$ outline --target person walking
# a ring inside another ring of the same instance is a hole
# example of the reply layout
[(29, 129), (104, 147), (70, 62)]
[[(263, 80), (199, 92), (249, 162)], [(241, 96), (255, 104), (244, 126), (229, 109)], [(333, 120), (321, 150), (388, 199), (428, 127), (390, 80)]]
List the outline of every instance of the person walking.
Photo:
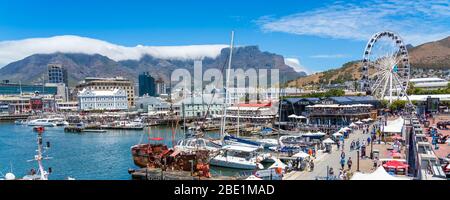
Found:
[(342, 151), (340, 156), (341, 158), (341, 159), (345, 158), (345, 153), (346, 152)]
[(352, 162), (352, 160), (350, 156), (347, 161), (348, 169), (351, 170)]
[(345, 163), (345, 158), (341, 158), (340, 163), (341, 165), (341, 169), (344, 169)]

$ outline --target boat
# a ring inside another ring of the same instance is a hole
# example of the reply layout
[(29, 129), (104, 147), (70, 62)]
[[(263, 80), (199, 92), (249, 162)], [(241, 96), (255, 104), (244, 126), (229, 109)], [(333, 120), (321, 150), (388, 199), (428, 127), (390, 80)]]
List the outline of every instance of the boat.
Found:
[(17, 125), (27, 125), (28, 121), (26, 120), (15, 120), (14, 124), (15, 123)]
[(51, 118), (50, 120), (54, 121), (56, 124), (56, 126), (67, 126), (70, 124), (65, 120), (63, 119), (65, 118)]
[(258, 152), (257, 152), (259, 148), (247, 146), (235, 145), (229, 145), (222, 147), (221, 152), (216, 155), (212, 157), (210, 161), (210, 165), (229, 168), (254, 170), (255, 169), (263, 169), (263, 165), (260, 162), (258, 158)]
[(133, 159), (135, 165), (140, 167), (161, 168), (163, 165), (162, 160), (167, 157), (174, 152), (166, 146), (168, 145), (160, 144), (138, 144), (131, 147), (131, 151)]
[(57, 122), (56, 124), (55, 120), (51, 119), (34, 119), (36, 120), (32, 120), (26, 124), (29, 126), (38, 126), (51, 127), (55, 127), (57, 126)]
[(260, 148), (262, 147), (260, 143), (251, 140), (240, 138), (237, 137), (232, 135), (226, 134), (223, 139), (223, 143), (229, 145), (237, 145), (248, 146), (253, 147)]
[(209, 140), (202, 138), (187, 138), (178, 141), (176, 146), (174, 146), (174, 149), (179, 151), (200, 150), (216, 151), (220, 149), (222, 147), (221, 146)]
[(34, 159), (28, 161), (36, 161), (38, 164), (38, 170), (36, 171), (33, 169), (30, 170), (30, 173), (22, 178), (24, 180), (48, 180), (48, 177), (52, 171), (52, 168), (48, 168), (48, 171), (45, 170), (43, 166), (43, 160), (52, 159), (48, 156), (44, 157), (44, 151), (50, 148), (50, 143), (46, 141), (46, 145), (47, 146), (43, 147), (43, 134), (44, 130), (43, 128), (41, 129), (37, 129), (37, 145), (38, 147), (36, 151), (37, 153), (38, 154), (34, 156)]
[(277, 139), (274, 139), (266, 138), (264, 139), (260, 139), (256, 140), (256, 144), (257, 143), (264, 147), (264, 148), (275, 147), (273, 146), (278, 146), (279, 143)]

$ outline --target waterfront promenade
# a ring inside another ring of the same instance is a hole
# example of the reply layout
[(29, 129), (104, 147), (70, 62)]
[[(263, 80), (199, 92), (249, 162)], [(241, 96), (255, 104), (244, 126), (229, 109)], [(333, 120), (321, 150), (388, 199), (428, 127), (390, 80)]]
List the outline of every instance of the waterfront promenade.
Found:
[[(334, 143), (333, 148), (331, 153), (319, 153), (316, 158), (314, 162), (315, 166), (313, 172), (305, 171), (293, 171), (288, 173), (284, 176), (283, 180), (315, 180), (319, 177), (324, 178), (327, 176), (327, 167), (332, 167), (334, 171), (334, 175), (337, 176), (339, 175), (340, 163), (340, 156), (342, 151), (337, 149), (336, 145)], [(370, 134), (362, 134), (362, 129), (354, 130), (345, 141), (344, 149), (346, 162), (349, 156), (352, 158), (353, 163), (351, 173), (355, 172), (357, 168), (357, 151), (355, 150), (350, 151), (350, 144), (352, 140), (357, 141), (359, 138), (360, 142), (367, 141), (367, 138), (370, 137)], [(369, 172), (372, 170), (372, 166), (373, 162), (369, 157), (365, 159), (360, 159), (360, 172)], [(366, 149), (366, 156), (370, 156), (370, 144)], [(345, 169), (347, 169), (347, 163), (345, 164)]]

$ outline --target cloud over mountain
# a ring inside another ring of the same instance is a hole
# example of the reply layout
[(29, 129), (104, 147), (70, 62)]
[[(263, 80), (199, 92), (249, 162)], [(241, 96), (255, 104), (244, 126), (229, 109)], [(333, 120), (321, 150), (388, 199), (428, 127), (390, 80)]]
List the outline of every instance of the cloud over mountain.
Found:
[(146, 46), (138, 45), (134, 47), (128, 47), (114, 44), (100, 40), (84, 37), (68, 35), (45, 38), (34, 38), (10, 41), (0, 41), (0, 68), (7, 64), (24, 58), (34, 54), (49, 54), (58, 52), (69, 53), (100, 54), (108, 57), (115, 61), (128, 60), (138, 60), (144, 55), (148, 54), (156, 58), (165, 59), (175, 59), (182, 60), (203, 58), (207, 57), (214, 58), (220, 54), (222, 49), (229, 46), (220, 44), (214, 45), (200, 45), (178, 46)]

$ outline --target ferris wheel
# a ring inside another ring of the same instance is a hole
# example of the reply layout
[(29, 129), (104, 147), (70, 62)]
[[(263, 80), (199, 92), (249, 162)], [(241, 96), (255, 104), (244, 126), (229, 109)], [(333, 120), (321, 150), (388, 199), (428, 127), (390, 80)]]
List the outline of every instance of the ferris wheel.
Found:
[(406, 46), (404, 45), (403, 41), (399, 35), (393, 32), (387, 31), (379, 32), (373, 35), (371, 39), (369, 40), (365, 49), (362, 64), (362, 88), (367, 94), (371, 95), (380, 100), (388, 100), (391, 104), (394, 99), (399, 99), (405, 96), (409, 100), (406, 93), (409, 84), (410, 70), (409, 58)]

